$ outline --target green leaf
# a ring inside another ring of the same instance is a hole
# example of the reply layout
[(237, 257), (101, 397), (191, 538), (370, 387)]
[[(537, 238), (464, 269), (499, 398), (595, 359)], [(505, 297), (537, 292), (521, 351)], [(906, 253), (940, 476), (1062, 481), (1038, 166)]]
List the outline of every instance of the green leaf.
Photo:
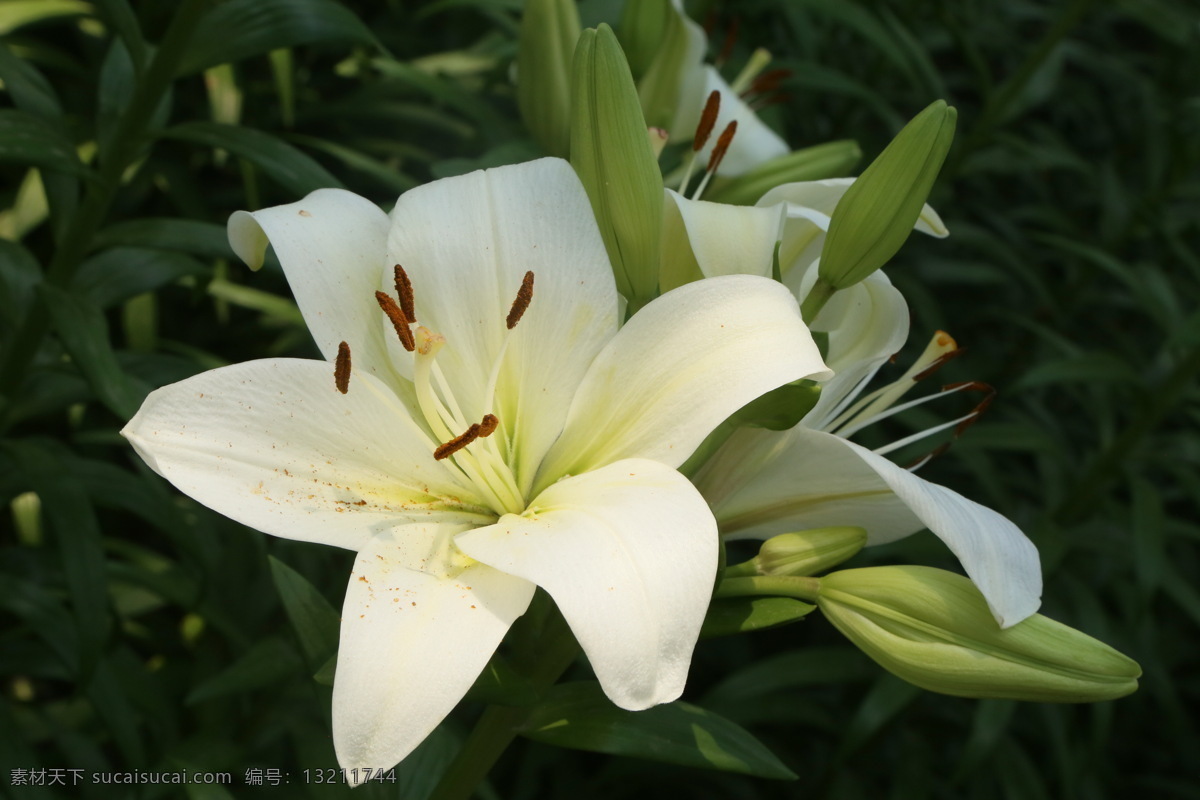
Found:
[(82, 264), (72, 280), (72, 289), (87, 297), (100, 308), (104, 309), (140, 294), (160, 288), (184, 276), (204, 274), (208, 269), (205, 265), (183, 254), (142, 248), (120, 247), (106, 250), (89, 258)]
[(30, 166), (81, 176), (91, 175), (90, 171), (78, 158), (73, 144), (62, 132), (61, 128), (52, 125), (42, 118), (26, 112), (12, 109), (0, 110), (0, 162)]
[(814, 610), (815, 606), (793, 598), (781, 597), (737, 597), (713, 599), (700, 632), (701, 638), (711, 638), (774, 628), (801, 620)]
[(538, 692), (530, 681), (510, 665), (507, 660), (496, 654), (492, 658), (474, 683), (466, 696), (470, 700), (490, 704), (522, 706), (531, 704), (538, 699)]
[(126, 375), (118, 363), (110, 342), (107, 324), (99, 308), (87, 298), (43, 283), (39, 288), (57, 333), (75, 365), (87, 379), (97, 397), (120, 419), (129, 419), (134, 415), (150, 390), (149, 386)]
[(93, 508), (84, 487), (70, 476), (52, 446), (26, 441), (11, 443), (8, 447), (32, 488), (39, 496), (44, 514), (61, 560), (79, 634), (78, 666), (82, 674), (89, 674), (98, 663), (102, 647), (111, 627), (102, 534)]
[(56, 17), (86, 15), (92, 12), (91, 4), (82, 0), (8, 0), (0, 4), (0, 35), (4, 35), (25, 25)]
[(146, 44), (142, 36), (136, 15), (127, 0), (94, 0), (107, 26), (112, 29), (123, 42), (127, 51), (131, 55), (134, 71), (139, 74), (147, 61), (148, 55)]
[(42, 279), (41, 270), (37, 262), (27, 249), (15, 242), (0, 239), (0, 332), (7, 333), (11, 325), (22, 318), (33, 302), (36, 286)]
[(267, 53), (276, 49), (317, 42), (333, 42), (379, 45), (371, 31), (345, 6), (326, 0), (231, 0), (220, 5), (201, 19), (180, 67), (179, 75), (191, 74), (221, 64)]
[(94, 249), (99, 250), (123, 245), (132, 247), (176, 251), (206, 258), (232, 260), (237, 258), (229, 245), (225, 225), (182, 218), (155, 218), (145, 217), (112, 224), (99, 232), (94, 240)]
[(0, 79), (16, 107), (21, 110), (48, 120), (54, 120), (62, 116), (62, 107), (54, 88), (41, 72), (28, 61), (13, 54), (8, 46), (0, 43)]
[(757, 398), (741, 408), (733, 417), (739, 424), (779, 431), (791, 429), (814, 407), (819, 399), (821, 390), (820, 386), (808, 380), (802, 380), (791, 384), (786, 384)]
[(320, 188), (344, 188), (342, 183), (309, 156), (274, 136), (254, 129), (211, 122), (185, 122), (161, 133), (165, 137), (224, 149), (256, 165), (289, 192), (302, 196)]
[(287, 614), (298, 637), (310, 671), (315, 672), (323, 667), (337, 649), (340, 624), (340, 616), (324, 597), (306, 578), (278, 559), (269, 556), (272, 577)]
[(272, 637), (259, 642), (227, 668), (196, 686), (186, 697), (184, 702), (189, 705), (220, 697), (260, 688), (276, 683), (296, 674), (301, 665), (294, 649), (278, 638)]
[(726, 771), (773, 779), (794, 780), (797, 776), (753, 736), (736, 724), (698, 707), (677, 701), (636, 712), (623, 710), (611, 704), (597, 683), (579, 682), (558, 685), (551, 689), (543, 702), (536, 705), (518, 731), (525, 737), (556, 746), (634, 757), (686, 766)]

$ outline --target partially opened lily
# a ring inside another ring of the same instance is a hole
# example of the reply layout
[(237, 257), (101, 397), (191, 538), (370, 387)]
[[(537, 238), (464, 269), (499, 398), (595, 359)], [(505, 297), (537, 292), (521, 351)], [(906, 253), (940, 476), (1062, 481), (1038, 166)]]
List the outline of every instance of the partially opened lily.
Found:
[[(811, 323), (812, 330), (828, 335), (826, 359), (835, 376), (823, 384), (819, 401), (793, 429), (782, 431), (739, 429), (696, 475), (695, 481), (716, 514), (723, 537), (764, 539), (779, 533), (838, 525), (862, 526), (869, 534), (868, 544), (883, 544), (928, 528), (951, 548), (982, 592), (998, 622), (1006, 628), (1033, 614), (1040, 605), (1041, 577), (1037, 550), (1018, 528), (1002, 516), (947, 489), (928, 482), (882, 456), (917, 436), (871, 452), (846, 438), (866, 426), (906, 407), (894, 403), (925, 373), (956, 350), (952, 338), (940, 332), (916, 363), (896, 382), (861, 398), (864, 387), (879, 368), (900, 349), (907, 337), (909, 318), (904, 299), (881, 271), (835, 295)], [(730, 271), (729, 253), (740, 253), (734, 270), (762, 275), (770, 266), (769, 256), (778, 240), (781, 278), (801, 299), (812, 285), (830, 214), (851, 180), (830, 180), (782, 186), (764, 195), (757, 208), (726, 211), (720, 204), (691, 201), (669, 192), (668, 221), (673, 214), (677, 223), (664, 225), (664, 246), (680, 246), (679, 231), (686, 231), (694, 278)], [(915, 228), (938, 237), (947, 233), (936, 213), (927, 206)], [(918, 436), (970, 421), (973, 413), (948, 422)], [(752, 214), (755, 224), (740, 218)]]
[(153, 468), (195, 499), (245, 524), (278, 536), (358, 551), (345, 601), (334, 695), (334, 742), (343, 767), (385, 768), (403, 758), (454, 708), (540, 585), (555, 600), (613, 703), (638, 710), (679, 696), (717, 569), (717, 524), (700, 494), (675, 470), (719, 421), (762, 392), (825, 369), (790, 292), (772, 281), (742, 275), (697, 283), (656, 299), (618, 330), (618, 298), (604, 248), (583, 190), (567, 162), (549, 159), (435, 182), (404, 194), (390, 216), (362, 198), (340, 190), (321, 190), (296, 203), (231, 217), (230, 242), (245, 261), (259, 265), (268, 242), (275, 248), (309, 328), (327, 361), (272, 359), (218, 369), (154, 392), (123, 432)]

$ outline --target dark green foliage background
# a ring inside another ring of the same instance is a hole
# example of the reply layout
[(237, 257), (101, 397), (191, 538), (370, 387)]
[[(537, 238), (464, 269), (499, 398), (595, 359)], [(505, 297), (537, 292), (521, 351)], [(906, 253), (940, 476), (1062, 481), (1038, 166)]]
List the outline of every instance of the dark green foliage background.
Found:
[[(1169, 0), (1022, 2), (751, 0), (692, 10), (713, 23), (713, 54), (736, 19), (739, 31), (724, 72), (731, 77), (757, 45), (791, 73), (763, 115), (796, 147), (852, 137), (873, 157), (908, 118), (939, 96), (960, 109), (957, 140), (932, 200), (953, 234), (946, 242), (913, 239), (888, 270), (913, 306), (913, 350), (942, 328), (971, 349), (937, 379), (989, 381), (1000, 393), (987, 416), (922, 473), (1006, 514), (1042, 549), (1048, 613), (1136, 657), (1146, 672), (1139, 693), (1114, 703), (1076, 707), (951, 699), (923, 693), (883, 674), (818, 618), (767, 633), (700, 643), (686, 699), (748, 727), (800, 777), (781, 783), (565, 750), (518, 740), (493, 774), (493, 797), (643, 798), (661, 790), (699, 798), (1200, 798), (1193, 759), (1200, 748), (1193, 708), (1200, 702), (1197, 384), (1200, 356), (1200, 11)], [(333, 768), (327, 690), (283, 611), (267, 554), (300, 572), (339, 608), (351, 553), (263, 537), (182, 498), (136, 459), (117, 432), (149, 389), (218, 365), (277, 355), (315, 356), (276, 264), (252, 274), (227, 251), (223, 222), (233, 210), (290, 202), (318, 186), (342, 185), (388, 207), (399, 192), (434, 178), (538, 155), (519, 123), (510, 77), (521, 0), (445, 0), (429, 3), (303, 0), (221, 4), (179, 56), (179, 75), (159, 108), (144, 109), (151, 135), (123, 130), (145, 45), (163, 40), (177, 3), (100, 1), (92, 14), (59, 16), (5, 32), (0, 121), (0, 208), (12, 207), (29, 164), (43, 165), (50, 218), (0, 245), (1, 502), (33, 490), (41, 497), (41, 535), (0, 517), (0, 797), (117, 797), (112, 787), (11, 788), (10, 769), (230, 770), (234, 787), (187, 786), (186, 797), (342, 796), (348, 789), (303, 782), (302, 769)], [(419, 798), (481, 706), (470, 702), (398, 772), (397, 786), (357, 789), (355, 795)], [(858, 560), (954, 566), (936, 539), (923, 534)], [(120, 185), (81, 180), (75, 146), (99, 141), (99, 169), (125, 158)], [(200, 71), (232, 59), (241, 115), (213, 124), (223, 74)], [(955, 397), (900, 418), (889, 439), (962, 411)], [(288, 770), (290, 788), (241, 786), (249, 767)], [(616, 19), (619, 3), (583, 2), (583, 24)], [(107, 198), (91, 227), (81, 222), (95, 192)], [(144, 788), (121, 797), (174, 797), (186, 790)]]

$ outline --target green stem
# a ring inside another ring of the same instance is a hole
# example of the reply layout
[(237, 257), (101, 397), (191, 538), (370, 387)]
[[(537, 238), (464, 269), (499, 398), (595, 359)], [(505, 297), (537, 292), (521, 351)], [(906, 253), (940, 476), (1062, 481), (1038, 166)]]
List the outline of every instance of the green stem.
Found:
[(830, 298), (836, 293), (837, 289), (823, 277), (818, 277), (816, 281), (801, 305), (801, 316), (805, 323), (810, 325)]
[(785, 596), (813, 602), (819, 598), (820, 579), (811, 577), (783, 576), (755, 576), (751, 577), (737, 577), (724, 580), (714, 594), (715, 598), (751, 596)]
[[(531, 708), (492, 705), (485, 710), (455, 758), (447, 768), (428, 800), (466, 800), (470, 797), (517, 734), (521, 725), (530, 713)], [(559, 612), (555, 608), (544, 626), (536, 659), (532, 660), (528, 676), (536, 689), (541, 692), (553, 685), (572, 663), (579, 651), (579, 646)]]
[[(86, 196), (65, 227), (65, 233), (46, 272), (45, 281), (54, 286), (67, 286), (104, 221), (125, 172), (141, 151), (146, 131), (152, 116), (175, 77), (200, 17), (207, 11), (213, 0), (185, 0), (172, 21), (130, 103), (120, 118), (108, 151), (100, 153), (96, 180), (89, 185)], [(0, 394), (5, 402), (0, 411), (0, 427), (7, 427), (13, 399), (49, 328), (49, 316), (40, 295), (27, 312), (0, 364)]]

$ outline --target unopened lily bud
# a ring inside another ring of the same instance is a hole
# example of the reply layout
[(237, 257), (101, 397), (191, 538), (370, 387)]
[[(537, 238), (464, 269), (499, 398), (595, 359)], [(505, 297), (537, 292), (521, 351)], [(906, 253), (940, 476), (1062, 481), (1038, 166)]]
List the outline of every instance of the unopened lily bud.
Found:
[(867, 537), (865, 529), (858, 527), (831, 527), (777, 535), (764, 542), (755, 561), (758, 574), (780, 576), (810, 576), (822, 573), (856, 555), (866, 545)]
[(1107, 645), (1079, 631), (1037, 614), (1005, 630), (998, 627), (980, 591), (965, 577), (937, 569), (915, 566), (892, 566), (839, 571), (820, 579), (818, 607), (845, 636), (882, 666), (904, 680), (928, 690), (956, 696), (1050, 702), (1092, 702), (1119, 698), (1135, 691), (1141, 671), (1137, 663)]
[(571, 162), (587, 193), (616, 276), (617, 288), (635, 311), (655, 296), (657, 290), (663, 197), (662, 178), (649, 138), (629, 69), (612, 29), (602, 23), (597, 30), (584, 30), (576, 48), (572, 77)]
[(845, 193), (833, 212), (829, 230), (820, 258), (819, 282), (835, 290), (844, 289), (863, 280), (891, 259), (912, 231), (952, 143), (957, 111), (939, 99), (909, 122)]
[(517, 92), (519, 109), (526, 126), (548, 155), (565, 158), (569, 155), (570, 137), (570, 78), (574, 49), (581, 30), (577, 7), (574, 0), (527, 0), (521, 25), (517, 61)]
[(839, 140), (801, 149), (768, 161), (743, 174), (733, 178), (719, 178), (708, 188), (706, 199), (715, 202), (738, 205), (753, 205), (767, 192), (775, 187), (789, 183), (817, 180), (846, 175), (858, 162), (862, 156), (860, 146), (854, 140)]
[(694, 127), (696, 120), (680, 116), (680, 106), (691, 93), (700, 91), (698, 66), (705, 51), (705, 37), (702, 29), (686, 15), (679, 0), (639, 0), (626, 3), (620, 24), (620, 39), (626, 50), (633, 75), (637, 83), (640, 102), (648, 125), (666, 128), (674, 135), (682, 133), (673, 126)]

